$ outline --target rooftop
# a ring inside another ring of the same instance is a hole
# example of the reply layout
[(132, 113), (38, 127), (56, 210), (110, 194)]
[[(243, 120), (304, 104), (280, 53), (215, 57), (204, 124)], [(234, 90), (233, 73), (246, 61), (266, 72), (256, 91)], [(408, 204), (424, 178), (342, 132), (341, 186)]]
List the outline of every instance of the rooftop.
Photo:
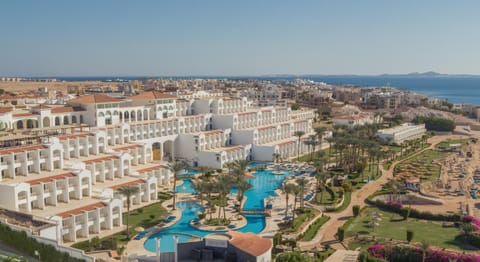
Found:
[(272, 240), (270, 239), (260, 237), (252, 233), (242, 233), (234, 231), (230, 231), (226, 233), (231, 236), (230, 244), (254, 256), (259, 256), (263, 254), (272, 248)]
[(68, 103), (87, 104), (107, 103), (114, 102), (121, 102), (121, 100), (116, 98), (101, 94), (93, 94), (89, 95), (86, 95), (76, 98), (69, 100)]
[(130, 99), (137, 100), (148, 100), (167, 99), (175, 99), (178, 97), (171, 95), (167, 94), (157, 91), (148, 91), (150, 92), (145, 92), (129, 97)]

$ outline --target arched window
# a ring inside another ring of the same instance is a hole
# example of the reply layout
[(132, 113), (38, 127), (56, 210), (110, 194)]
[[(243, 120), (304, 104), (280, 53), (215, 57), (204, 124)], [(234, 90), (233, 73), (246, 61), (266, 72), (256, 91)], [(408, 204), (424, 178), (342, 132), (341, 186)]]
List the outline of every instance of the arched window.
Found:
[(106, 115), (102, 112), (99, 112), (98, 115), (99, 117), (103, 117)]
[(68, 116), (64, 116), (63, 123), (65, 124), (69, 124), (69, 120)]
[(61, 124), (60, 121), (60, 117), (56, 116), (58, 117), (55, 117), (55, 126), (59, 126)]
[(72, 124), (73, 124), (77, 123), (77, 119), (75, 115), (73, 115), (72, 118)]

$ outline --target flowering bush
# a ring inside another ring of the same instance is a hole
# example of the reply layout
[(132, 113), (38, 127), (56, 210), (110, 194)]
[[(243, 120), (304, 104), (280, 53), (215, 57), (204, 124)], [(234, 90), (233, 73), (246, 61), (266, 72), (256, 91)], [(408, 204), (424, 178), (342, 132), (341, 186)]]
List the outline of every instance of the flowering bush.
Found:
[(394, 201), (387, 201), (386, 204), (397, 208), (400, 209), (403, 207), (401, 203)]
[(385, 257), (385, 246), (384, 246), (380, 244), (375, 244), (371, 246), (370, 246), (367, 251), (373, 256), (377, 258), (379, 258), (384, 259)]
[[(412, 261), (411, 259), (417, 259), (423, 257), (423, 250), (417, 247), (406, 246), (404, 245), (386, 246), (378, 244), (374, 244), (367, 249), (368, 253), (377, 258), (385, 259), (391, 262)], [(480, 256), (472, 254), (462, 254), (444, 251), (440, 250), (428, 249), (426, 252), (425, 262), (448, 262), (453, 260), (459, 262), (480, 262)]]
[(475, 228), (478, 234), (480, 231), (480, 219), (477, 218), (473, 216), (469, 215), (463, 217), (463, 221), (466, 223), (468, 223), (472, 224)]

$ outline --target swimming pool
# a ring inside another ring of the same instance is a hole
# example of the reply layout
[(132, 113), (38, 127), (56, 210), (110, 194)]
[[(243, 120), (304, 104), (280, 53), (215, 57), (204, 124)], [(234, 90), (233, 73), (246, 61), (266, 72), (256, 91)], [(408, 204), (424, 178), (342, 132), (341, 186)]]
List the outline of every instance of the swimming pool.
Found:
[(200, 171), (192, 169), (184, 169), (186, 170), (182, 170), (178, 172), (178, 175), (183, 176), (190, 176), (195, 175), (200, 173)]
[(195, 190), (193, 188), (193, 184), (192, 180), (188, 179), (182, 179), (183, 183), (180, 185), (176, 187), (175, 191), (179, 193), (195, 193)]
[[(144, 248), (149, 251), (155, 252), (155, 238), (161, 238), (160, 249), (161, 252), (174, 252), (174, 245), (173, 236), (178, 234), (179, 242), (185, 242), (195, 236), (202, 237), (214, 232), (223, 232), (221, 231), (210, 231), (200, 230), (190, 225), (190, 221), (197, 218), (197, 213), (201, 211), (200, 205), (190, 201), (179, 202), (175, 205), (182, 210), (182, 216), (178, 222), (167, 228), (163, 229), (149, 237), (144, 244)], [(263, 199), (269, 196), (275, 196), (274, 190), (279, 187), (285, 178), (291, 174), (287, 171), (280, 175), (273, 175), (271, 170), (263, 170), (254, 172), (255, 178), (248, 178), (247, 181), (252, 184), (252, 188), (245, 193), (246, 200), (243, 208), (264, 208), (264, 203)], [(243, 227), (235, 230), (242, 232), (250, 232), (258, 234), (265, 228), (265, 217), (262, 215), (246, 215), (247, 224)], [(194, 192), (191, 186), (193, 181), (184, 178), (184, 184), (177, 187), (178, 188), (184, 186), (181, 190)], [(236, 192), (234, 189), (232, 193)]]

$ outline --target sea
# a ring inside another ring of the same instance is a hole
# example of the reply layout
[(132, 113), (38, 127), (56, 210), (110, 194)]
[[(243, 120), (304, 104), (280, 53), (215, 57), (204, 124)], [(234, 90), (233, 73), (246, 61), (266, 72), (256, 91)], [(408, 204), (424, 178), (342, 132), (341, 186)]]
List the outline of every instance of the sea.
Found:
[(114, 77), (110, 76), (104, 77), (52, 77), (60, 80), (71, 81), (117, 81), (140, 80), (147, 78), (162, 78), (185, 79), (207, 78), (236, 79), (249, 79), (279, 81), (285, 81), (299, 79), (303, 79), (318, 82), (322, 82), (333, 85), (351, 85), (361, 87), (379, 87), (388, 86), (411, 91), (431, 97), (442, 99), (454, 103), (466, 103), (476, 105), (480, 105), (480, 76), (453, 76), (445, 75), (423, 76), (411, 76), (407, 75), (395, 76), (346, 76), (342, 75), (334, 76), (322, 76), (316, 75), (306, 76), (276, 76), (254, 77), (243, 76), (239, 77), (211, 76), (190, 76), (186, 77), (180, 76), (138, 77)]

